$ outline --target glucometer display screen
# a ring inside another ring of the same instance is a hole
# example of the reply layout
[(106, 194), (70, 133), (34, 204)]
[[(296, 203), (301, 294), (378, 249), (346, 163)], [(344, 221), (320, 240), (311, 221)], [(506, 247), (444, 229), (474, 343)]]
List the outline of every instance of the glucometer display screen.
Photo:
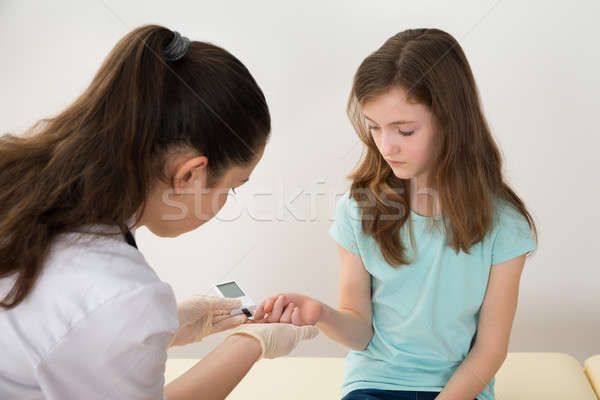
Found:
[(236, 298), (245, 296), (245, 295), (235, 282), (232, 282), (216, 286), (218, 287), (218, 288), (225, 297), (232, 298)]

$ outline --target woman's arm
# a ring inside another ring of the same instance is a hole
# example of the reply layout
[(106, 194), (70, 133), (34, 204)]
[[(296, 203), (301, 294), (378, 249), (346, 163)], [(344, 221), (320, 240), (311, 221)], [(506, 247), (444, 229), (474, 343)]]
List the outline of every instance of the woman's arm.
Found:
[(216, 348), (182, 375), (165, 386), (164, 394), (167, 400), (189, 400), (201, 398), (207, 400), (223, 400), (243, 378), (259, 358), (262, 350), (259, 341), (252, 337), (245, 335), (233, 335), (228, 337)]
[(220, 346), (210, 353), (184, 374), (165, 386), (164, 394), (168, 400), (192, 399), (215, 400), (224, 400), (259, 358), (266, 358), (271, 359), (287, 355), (298, 345), (300, 341), (314, 338), (320, 333), (316, 326), (296, 326), (288, 324), (254, 324), (240, 326), (231, 333)]

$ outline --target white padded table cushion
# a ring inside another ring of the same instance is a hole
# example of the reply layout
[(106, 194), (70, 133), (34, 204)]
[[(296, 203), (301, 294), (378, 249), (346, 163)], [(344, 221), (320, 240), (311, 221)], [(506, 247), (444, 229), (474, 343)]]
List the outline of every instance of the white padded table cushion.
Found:
[[(284, 357), (272, 360), (263, 359), (256, 363), (239, 385), (233, 390), (228, 399), (233, 400), (262, 399), (292, 400), (323, 399), (332, 400), (341, 398), (340, 391), (344, 373), (345, 358), (310, 358)], [(597, 400), (591, 385), (578, 361), (572, 355), (561, 353), (510, 353), (496, 376), (495, 394), (497, 400)], [(191, 368), (199, 359), (169, 359), (166, 366), (165, 379), (167, 383)]]
[(496, 375), (495, 393), (497, 400), (523, 400), (527, 399), (562, 400), (597, 400), (596, 396), (589, 381), (586, 376), (580, 363), (573, 356), (563, 353), (516, 353), (509, 353), (504, 363)]
[(597, 395), (600, 399), (600, 355), (596, 355), (591, 357), (590, 357), (584, 361), (585, 371)]

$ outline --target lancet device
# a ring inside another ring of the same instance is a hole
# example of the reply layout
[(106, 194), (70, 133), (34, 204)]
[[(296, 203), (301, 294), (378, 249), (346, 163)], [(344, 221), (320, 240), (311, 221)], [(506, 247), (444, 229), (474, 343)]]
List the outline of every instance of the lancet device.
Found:
[(250, 319), (254, 318), (252, 312), (256, 310), (257, 307), (253, 300), (248, 296), (245, 293), (235, 281), (229, 281), (213, 285), (213, 288), (217, 296), (224, 298), (240, 299), (243, 305), (238, 309), (232, 310), (230, 314), (233, 315), (244, 314)]

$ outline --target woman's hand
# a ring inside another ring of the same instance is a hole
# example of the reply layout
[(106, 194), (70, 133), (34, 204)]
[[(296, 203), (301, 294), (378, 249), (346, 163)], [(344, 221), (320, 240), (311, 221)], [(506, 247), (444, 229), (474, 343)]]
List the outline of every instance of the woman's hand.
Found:
[(246, 322), (247, 318), (244, 314), (233, 316), (230, 315), (231, 311), (241, 307), (241, 300), (237, 300), (205, 295), (194, 295), (184, 300), (178, 304), (178, 310), (179, 328), (172, 337), (168, 346), (181, 346), (200, 341), (208, 335), (234, 328)]
[(254, 314), (254, 321), (247, 321), (247, 323), (291, 323), (298, 326), (307, 325), (313, 325), (317, 323), (322, 313), (323, 305), (318, 301), (304, 295), (292, 293), (284, 293), (266, 299), (261, 302)]
[(240, 326), (227, 337), (234, 335), (245, 335), (253, 337), (260, 343), (261, 351), (260, 357), (271, 359), (287, 355), (296, 347), (301, 340), (314, 338), (318, 335), (319, 329), (314, 326), (298, 326), (282, 323), (257, 323), (253, 324)]

